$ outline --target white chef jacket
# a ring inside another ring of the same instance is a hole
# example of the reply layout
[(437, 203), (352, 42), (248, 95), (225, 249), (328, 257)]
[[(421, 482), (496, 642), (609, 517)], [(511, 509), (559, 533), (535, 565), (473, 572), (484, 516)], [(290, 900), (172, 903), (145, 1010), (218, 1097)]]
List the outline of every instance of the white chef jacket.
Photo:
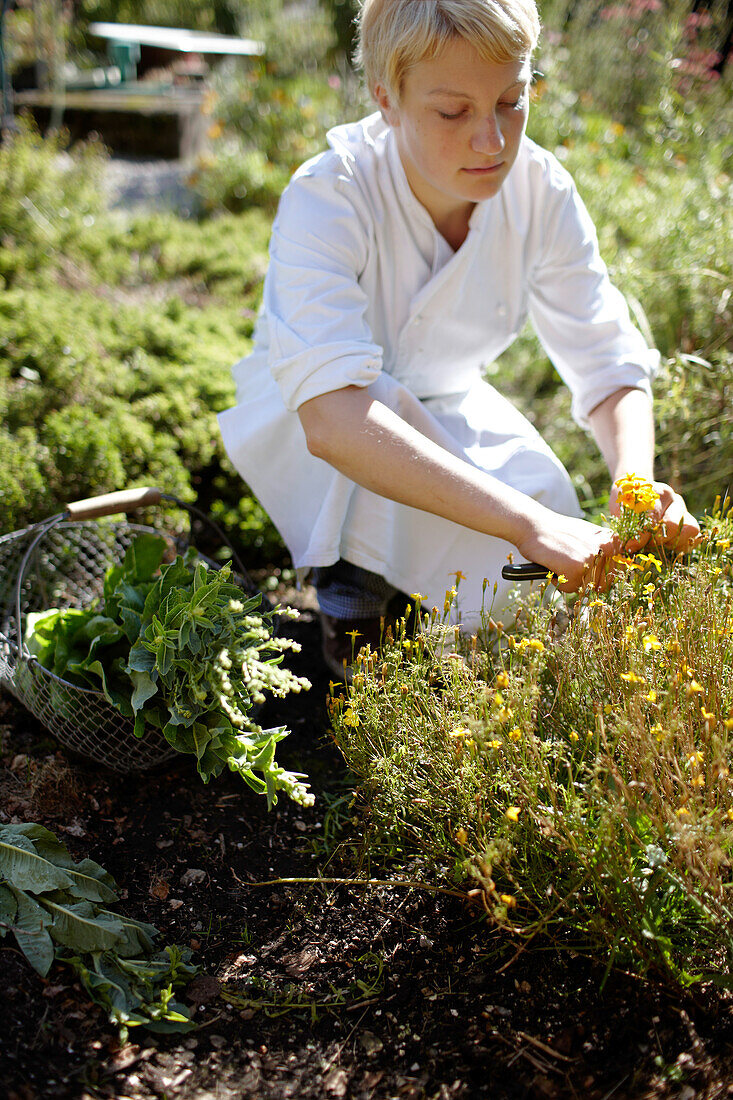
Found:
[(526, 418), (482, 378), (484, 368), (513, 341), (529, 315), (547, 353), (572, 393), (574, 418), (585, 427), (589, 411), (622, 386), (648, 390), (659, 359), (631, 323), (625, 300), (610, 282), (598, 249), (596, 231), (568, 173), (551, 154), (524, 136), (515, 163), (497, 195), (475, 206), (466, 240), (455, 254), (410, 189), (391, 129), (378, 113), (328, 132), (329, 149), (298, 169), (281, 200), (272, 233), (269, 268), (252, 353), (233, 366), (237, 404), (218, 417), (227, 453), (281, 533), (299, 573), (343, 559), (380, 574), (402, 591), (423, 593), (428, 604), (441, 606), (453, 572), (463, 572), (457, 614), (469, 628), (475, 627), (488, 581), (487, 611), (496, 581), (492, 615), (504, 608), (510, 587), (499, 576), (511, 545), (369, 492), (309, 452), (296, 409), (310, 398), (350, 385), (369, 387), (374, 396), (398, 412), (406, 389), (412, 392), (461, 445), (467, 460), (557, 511), (580, 515), (577, 499), (566, 471)]

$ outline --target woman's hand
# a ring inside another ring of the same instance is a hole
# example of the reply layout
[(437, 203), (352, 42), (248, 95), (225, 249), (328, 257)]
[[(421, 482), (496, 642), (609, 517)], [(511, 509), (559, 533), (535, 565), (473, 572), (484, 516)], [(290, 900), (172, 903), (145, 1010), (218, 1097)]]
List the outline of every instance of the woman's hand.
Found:
[[(651, 539), (656, 545), (669, 547), (676, 553), (683, 553), (698, 541), (700, 534), (700, 527), (694, 516), (688, 511), (682, 496), (665, 483), (653, 481), (651, 483), (658, 497), (653, 510), (649, 515), (650, 525), (654, 529), (641, 535), (627, 544), (624, 549), (632, 553), (642, 549)], [(619, 488), (615, 483), (610, 491), (609, 510), (612, 515), (620, 515)]]
[(524, 557), (547, 567), (548, 573), (555, 573), (559, 579), (554, 584), (562, 591), (569, 593), (576, 592), (592, 584), (601, 591), (609, 587), (614, 569), (612, 557), (620, 552), (621, 545), (617, 535), (610, 529), (573, 517), (567, 517), (546, 509), (541, 528), (537, 527), (517, 544), (517, 548)]

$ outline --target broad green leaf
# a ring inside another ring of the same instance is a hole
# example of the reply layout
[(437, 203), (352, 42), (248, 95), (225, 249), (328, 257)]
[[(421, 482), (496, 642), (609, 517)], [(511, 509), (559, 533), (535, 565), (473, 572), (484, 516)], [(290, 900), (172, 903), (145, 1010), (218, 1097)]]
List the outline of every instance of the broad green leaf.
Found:
[(128, 670), (139, 672), (146, 672), (150, 673), (155, 667), (155, 654), (147, 647), (141, 638), (131, 648), (128, 661)]
[(155, 951), (155, 942), (160, 936), (158, 929), (153, 925), (135, 920), (127, 916), (116, 914), (104, 909), (100, 909), (100, 913), (119, 923), (122, 927), (123, 933), (122, 939), (115, 947), (115, 953), (122, 958), (150, 955)]
[[(98, 902), (111, 902), (117, 899), (116, 884), (112, 876), (92, 859), (85, 859), (76, 863), (66, 847), (51, 831), (36, 823), (24, 823), (15, 825), (9, 825), (0, 829), (0, 836), (13, 837), (17, 840), (21, 837), (32, 844), (37, 855), (53, 864), (64, 871), (70, 881), (69, 889), (72, 895), (80, 899)], [(16, 886), (20, 885), (16, 877), (13, 882)], [(45, 888), (51, 890), (59, 887), (49, 886)]]
[(162, 537), (149, 532), (144, 532), (137, 535), (127, 550), (124, 559), (124, 575), (129, 578), (132, 583), (138, 583), (152, 577), (159, 567), (166, 549), (166, 540)]
[(39, 904), (22, 890), (8, 884), (8, 888), (16, 901), (17, 909), (12, 931), (21, 950), (32, 967), (42, 978), (46, 976), (54, 960), (54, 946), (47, 930), (52, 920)]
[(124, 937), (124, 928), (119, 918), (103, 910), (98, 912), (91, 903), (83, 901), (70, 904), (58, 893), (50, 897), (42, 897), (41, 903), (52, 918), (50, 933), (55, 941), (73, 950), (85, 953), (108, 950), (116, 946)]
[(11, 832), (12, 826), (0, 828), (0, 873), (7, 881), (18, 889), (37, 894), (56, 889), (67, 889), (72, 886), (72, 880), (68, 872), (38, 853), (32, 839), (20, 834)]
[(113, 704), (124, 716), (129, 717), (134, 716), (130, 700), (132, 684), (121, 686), (118, 679), (108, 675), (108, 671), (98, 659), (90, 663), (85, 671), (91, 674), (96, 674), (101, 682), (101, 688), (109, 702)]
[(148, 672), (136, 671), (131, 671), (130, 676), (134, 689), (131, 701), (132, 708), (136, 715), (142, 708), (147, 701), (157, 692), (158, 688), (157, 684), (152, 679)]
[(6, 926), (12, 925), (15, 920), (17, 912), (17, 902), (11, 890), (6, 886), (0, 883), (0, 936), (4, 936), (7, 930)]
[(126, 638), (131, 644), (137, 641), (141, 629), (142, 617), (140, 613), (130, 608), (124, 606), (120, 608), (119, 615)]

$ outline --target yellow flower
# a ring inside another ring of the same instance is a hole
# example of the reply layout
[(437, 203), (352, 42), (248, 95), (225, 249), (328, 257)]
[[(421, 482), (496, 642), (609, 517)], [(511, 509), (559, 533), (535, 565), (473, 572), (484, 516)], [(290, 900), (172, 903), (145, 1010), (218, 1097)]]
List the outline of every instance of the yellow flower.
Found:
[(631, 670), (627, 673), (621, 674), (621, 679), (627, 682), (632, 683), (644, 683), (643, 678), (638, 676)]
[(490, 747), (495, 750), (499, 750), (502, 746), (503, 742), (497, 739), (495, 739), (489, 742)]
[(729, 809), (726, 814), (727, 818), (731, 821), (733, 821), (733, 809)]
[(657, 699), (657, 694), (653, 689), (644, 697), (651, 703), (655, 703)]
[(521, 729), (517, 727), (511, 730), (508, 735), (509, 739), (514, 742), (519, 741), (522, 737), (522, 733)]
[(638, 561), (646, 562), (655, 567), (660, 572), (662, 568), (662, 563), (659, 558), (652, 554), (646, 553), (640, 553), (636, 555)]
[(662, 644), (656, 636), (651, 634), (644, 636), (643, 641), (644, 650), (647, 652), (657, 651), (663, 648)]
[(352, 638), (352, 642), (355, 642), (357, 637), (362, 637), (362, 633), (355, 629), (350, 631), (345, 632), (345, 635)]
[(459, 845), (464, 846), (468, 839), (468, 835), (466, 831), (463, 827), (458, 827), (460, 828), (456, 831), (455, 838)]
[(522, 808), (515, 806), (508, 806), (505, 812), (505, 816), (512, 822), (517, 823), (521, 809)]
[(569, 735), (569, 739), (574, 743), (577, 743), (579, 739), (578, 733), (574, 730), (572, 730)]
[(496, 692), (494, 696), (493, 701), (494, 705), (498, 706), (502, 706), (504, 702), (504, 699), (500, 692)]
[(733, 717), (729, 717), (728, 719), (724, 720), (724, 727), (728, 730), (733, 729)]
[(359, 726), (359, 718), (350, 705), (344, 714), (342, 721), (344, 725), (346, 725), (355, 728)]
[(410, 598), (417, 603), (421, 603), (424, 601), (425, 597), (416, 591), (415, 593), (412, 593)]
[(676, 810), (676, 815), (679, 817), (685, 816), (689, 816), (689, 811), (686, 807), (682, 806)]
[(568, 578), (564, 575), (565, 574), (560, 573), (557, 578), (557, 582), (560, 583), (567, 583)]
[(614, 555), (612, 560), (618, 564), (624, 565), (628, 569), (635, 569), (639, 570), (643, 568), (632, 559), (622, 555)]
[(696, 766), (704, 761), (704, 753), (698, 750), (688, 757), (688, 764), (692, 766)]
[(511, 895), (505, 894), (500, 894), (500, 901), (508, 908), (515, 908), (517, 903), (515, 898)]
[(530, 648), (539, 652), (543, 652), (545, 648), (543, 642), (538, 639), (530, 639), (528, 644)]
[(693, 678), (685, 690), (688, 696), (693, 694), (700, 693), (704, 693), (704, 688)]
[(463, 727), (457, 727), (450, 731), (449, 736), (455, 738), (462, 738), (470, 734), (470, 729)]
[(618, 501), (621, 506), (636, 514), (652, 511), (659, 498), (658, 494), (651, 483), (646, 479), (633, 473), (628, 473), (614, 483), (619, 490)]
[(664, 735), (664, 731), (660, 724), (656, 723), (650, 728), (650, 732), (655, 738), (659, 742), (663, 741)]
[(715, 718), (715, 713), (705, 710), (703, 706), (701, 709), (701, 714), (703, 718), (706, 722), (713, 722)]
[(508, 687), (509, 683), (509, 677), (506, 671), (503, 671), (497, 675), (496, 680), (496, 685), (497, 689), (504, 689)]
[(699, 787), (705, 787), (705, 778), (703, 774), (699, 774), (694, 777), (691, 781), (692, 786)]

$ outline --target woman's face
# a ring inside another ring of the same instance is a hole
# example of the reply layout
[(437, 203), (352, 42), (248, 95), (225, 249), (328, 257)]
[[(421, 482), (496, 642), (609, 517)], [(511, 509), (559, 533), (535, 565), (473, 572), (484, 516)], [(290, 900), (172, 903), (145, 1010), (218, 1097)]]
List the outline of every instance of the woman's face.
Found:
[(436, 222), (497, 194), (515, 160), (527, 120), (531, 71), (528, 58), (501, 64), (484, 60), (467, 41), (457, 36), (435, 58), (423, 60), (407, 72), (399, 103), (379, 84), (373, 92), (387, 122), (392, 127), (411, 189)]

